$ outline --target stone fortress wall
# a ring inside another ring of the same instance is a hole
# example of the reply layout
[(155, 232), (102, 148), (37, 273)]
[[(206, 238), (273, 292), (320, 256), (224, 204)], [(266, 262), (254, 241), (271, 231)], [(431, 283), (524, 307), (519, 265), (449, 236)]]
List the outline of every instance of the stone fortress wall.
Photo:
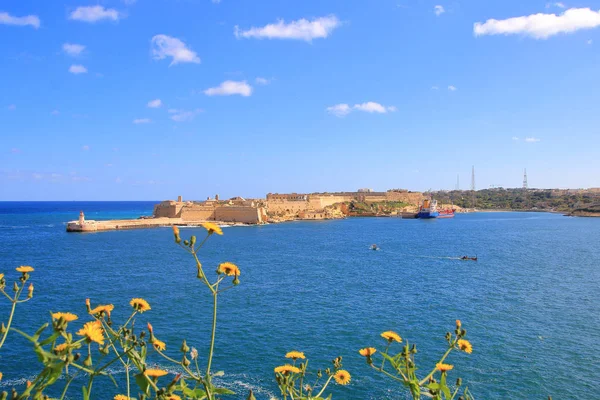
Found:
[(267, 194), (266, 199), (267, 210), (270, 214), (285, 213), (291, 213), (295, 214), (321, 211), (330, 206), (341, 203), (353, 201), (367, 202), (368, 203), (390, 201), (407, 203), (411, 205), (418, 206), (424, 198), (423, 194), (419, 192), (410, 192), (402, 190), (392, 190), (385, 192), (380, 192), (366, 191), (365, 189), (355, 192), (322, 193), (304, 194), (293, 193), (291, 194)]
[(266, 211), (260, 204), (241, 198), (235, 198), (225, 201), (219, 201), (218, 196), (213, 199), (208, 199), (203, 202), (182, 201), (180, 195), (177, 201), (163, 201), (154, 207), (153, 217), (158, 218), (164, 217), (169, 218), (180, 218), (182, 222), (210, 221), (231, 222), (253, 224), (257, 224), (266, 222)]

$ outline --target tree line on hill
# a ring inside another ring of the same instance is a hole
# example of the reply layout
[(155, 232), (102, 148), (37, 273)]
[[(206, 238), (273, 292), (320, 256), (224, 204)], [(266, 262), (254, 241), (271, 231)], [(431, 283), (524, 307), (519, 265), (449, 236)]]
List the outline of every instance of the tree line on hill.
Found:
[(498, 188), (473, 191), (461, 190), (429, 192), (424, 194), (430, 195), (441, 203), (450, 202), (463, 208), (468, 208), (506, 210), (536, 210), (568, 212), (600, 205), (600, 193), (588, 191), (576, 191), (545, 189)]

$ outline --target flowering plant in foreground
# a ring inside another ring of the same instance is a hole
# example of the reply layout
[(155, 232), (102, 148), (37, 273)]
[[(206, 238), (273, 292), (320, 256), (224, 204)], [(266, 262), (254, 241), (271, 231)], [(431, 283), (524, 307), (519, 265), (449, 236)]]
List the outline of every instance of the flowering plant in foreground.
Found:
[[(184, 339), (178, 350), (174, 351), (163, 341), (149, 322), (144, 330), (135, 327), (136, 315), (153, 310), (151, 304), (143, 298), (134, 298), (129, 302), (132, 312), (122, 325), (112, 320), (113, 304), (94, 304), (87, 298), (85, 306), (86, 318), (68, 311), (50, 312), (51, 322), (43, 325), (32, 335), (11, 326), (17, 304), (30, 300), (33, 296), (33, 284), (27, 284), (34, 269), (28, 266), (17, 267), (20, 274), (19, 283), (14, 283), (12, 296), (7, 293), (5, 276), (0, 272), (0, 291), (12, 304), (8, 320), (0, 325), (0, 351), (10, 331), (19, 334), (30, 342), (42, 367), (42, 371), (19, 392), (14, 387), (10, 399), (49, 399), (46, 393), (49, 386), (61, 393), (59, 399), (65, 399), (70, 386), (77, 382), (84, 382), (81, 391), (83, 400), (101, 397), (117, 400), (150, 399), (168, 400), (193, 399), (215, 400), (235, 393), (225, 388), (215, 386), (214, 378), (223, 375), (223, 371), (213, 372), (212, 367), (216, 330), (218, 295), (239, 284), (240, 270), (238, 266), (227, 261), (217, 266), (215, 279), (209, 279), (198, 257), (198, 251), (211, 236), (223, 234), (220, 227), (212, 223), (203, 223), (208, 235), (197, 245), (195, 235), (182, 241), (178, 227), (173, 228), (175, 242), (192, 255), (195, 262), (196, 276), (207, 288), (212, 298), (212, 326), (209, 350), (205, 366), (201, 367), (197, 350), (189, 347)], [(388, 352), (394, 343), (402, 343), (402, 338), (391, 330), (380, 335), (386, 340), (385, 350), (379, 353), (372, 346), (358, 351), (372, 368), (407, 386), (415, 400), (424, 396), (442, 400), (454, 399), (461, 389), (460, 378), (453, 393), (446, 383), (448, 372), (454, 367), (443, 363), (452, 350), (472, 351), (472, 345), (465, 339), (466, 332), (458, 320), (455, 335), (448, 333), (446, 337), (449, 347), (431, 373), (421, 380), (417, 379), (415, 361), (416, 347), (406, 344), (401, 352), (395, 355)], [(333, 367), (311, 373), (304, 352), (290, 351), (285, 356), (288, 362), (274, 368), (275, 379), (284, 400), (317, 400), (332, 399), (324, 393), (331, 383), (346, 385), (351, 383), (351, 374), (342, 367), (342, 356), (332, 360)], [(120, 387), (108, 368), (120, 364), (125, 370), (125, 385)], [(177, 374), (154, 368), (152, 360), (161, 357), (176, 368)], [(107, 396), (109, 389), (106, 379), (111, 380), (121, 393)], [(466, 388), (459, 399), (473, 399)], [(101, 389), (94, 385), (98, 378), (105, 379)], [(375, 364), (376, 353), (382, 357), (381, 366)], [(1, 392), (0, 400), (9, 399), (9, 393)], [(256, 400), (251, 390), (246, 400)], [(27, 286), (27, 297), (22, 296)]]
[[(395, 331), (382, 332), (381, 336), (386, 342), (385, 349), (379, 353), (382, 359), (381, 364), (375, 360), (377, 349), (373, 347), (364, 348), (359, 350), (359, 354), (365, 357), (367, 364), (377, 371), (396, 381), (403, 383), (409, 390), (414, 399), (419, 399), (423, 396), (437, 400), (452, 400), (458, 397), (459, 400), (473, 400), (472, 396), (466, 387), (459, 396), (462, 384), (461, 378), (457, 379), (453, 391), (447, 383), (448, 373), (453, 369), (453, 365), (444, 363), (449, 354), (454, 350), (462, 351), (468, 354), (472, 354), (472, 344), (465, 339), (466, 330), (462, 328), (461, 320), (456, 320), (456, 327), (454, 334), (447, 332), (445, 338), (448, 344), (447, 350), (428, 375), (419, 380), (416, 373), (417, 369), (415, 358), (417, 351), (416, 345), (409, 346), (408, 340), (402, 347), (402, 351), (395, 354), (390, 353), (391, 346), (396, 343), (400, 344), (404, 341)], [(439, 374), (439, 380), (435, 377)]]

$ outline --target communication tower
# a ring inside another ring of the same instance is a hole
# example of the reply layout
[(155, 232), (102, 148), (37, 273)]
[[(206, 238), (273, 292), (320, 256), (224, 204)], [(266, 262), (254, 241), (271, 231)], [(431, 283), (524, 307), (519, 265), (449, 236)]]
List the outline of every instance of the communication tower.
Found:
[(524, 190), (526, 190), (528, 189), (528, 185), (527, 174), (526, 169), (524, 169), (523, 187)]

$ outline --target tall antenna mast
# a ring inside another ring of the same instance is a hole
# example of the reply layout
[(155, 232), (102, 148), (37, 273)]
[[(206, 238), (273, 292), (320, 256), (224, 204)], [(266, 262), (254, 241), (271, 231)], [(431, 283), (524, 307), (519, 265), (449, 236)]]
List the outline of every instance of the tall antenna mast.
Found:
[(528, 185), (527, 174), (526, 169), (524, 169), (523, 187), (524, 190), (526, 190), (528, 189)]
[(472, 200), (472, 206), (474, 210), (475, 208), (475, 192), (476, 188), (475, 183), (475, 173), (474, 166), (472, 166), (472, 177), (471, 182)]

